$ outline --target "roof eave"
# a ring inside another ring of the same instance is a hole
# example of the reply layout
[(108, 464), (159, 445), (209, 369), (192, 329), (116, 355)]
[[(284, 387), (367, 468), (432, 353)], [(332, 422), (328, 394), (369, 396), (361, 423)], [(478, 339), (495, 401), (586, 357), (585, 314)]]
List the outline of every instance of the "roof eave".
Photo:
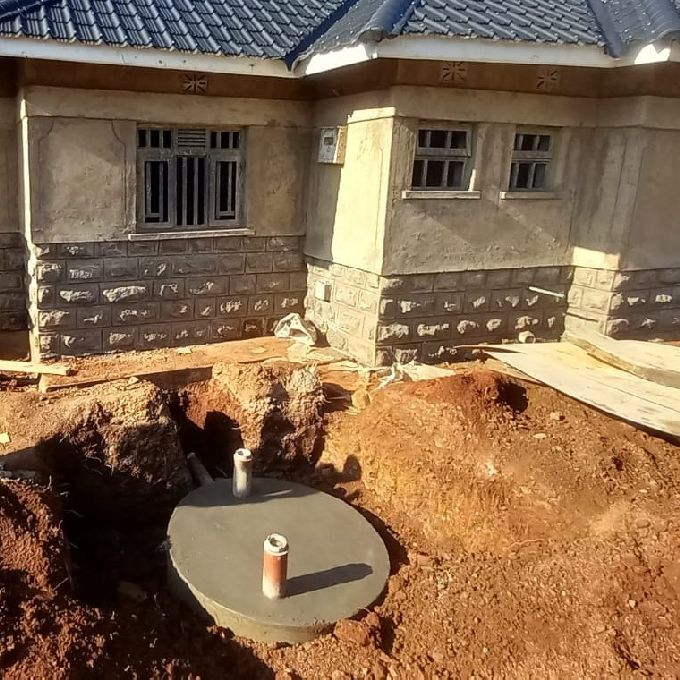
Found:
[(234, 56), (186, 53), (172, 50), (94, 45), (45, 39), (10, 37), (0, 36), (0, 56), (16, 57), (108, 65), (118, 65), (198, 72), (289, 78), (296, 78), (281, 59), (244, 56)]

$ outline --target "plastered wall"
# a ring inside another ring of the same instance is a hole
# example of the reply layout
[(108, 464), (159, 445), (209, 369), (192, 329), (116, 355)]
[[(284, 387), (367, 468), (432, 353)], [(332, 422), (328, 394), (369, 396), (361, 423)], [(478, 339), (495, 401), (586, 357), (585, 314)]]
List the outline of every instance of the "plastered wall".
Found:
[(126, 234), (136, 230), (136, 123), (200, 126), (246, 127), (246, 186), (245, 227), (257, 235), (294, 235), (304, 233), (304, 224), (311, 120), (308, 108), (297, 102), (246, 99), (204, 98), (190, 96), (120, 92), (71, 90), (46, 87), (28, 87), (23, 90), (20, 99), (23, 173), (26, 185), (25, 223), (35, 242), (85, 242), (126, 238)]
[(15, 108), (16, 104), (14, 98), (0, 98), (0, 233), (19, 230), (17, 160), (17, 137)]

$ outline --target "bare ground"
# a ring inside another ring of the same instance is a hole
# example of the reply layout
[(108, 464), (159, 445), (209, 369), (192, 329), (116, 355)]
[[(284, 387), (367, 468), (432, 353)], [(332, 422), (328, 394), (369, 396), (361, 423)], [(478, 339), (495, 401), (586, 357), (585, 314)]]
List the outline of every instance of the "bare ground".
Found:
[[(163, 520), (112, 516), (107, 522), (70, 507), (67, 486), (56, 474), (47, 490), (22, 482), (0, 482), (0, 666), (4, 677), (178, 677), (426, 678), (469, 677), (594, 677), (643, 674), (673, 677), (680, 671), (680, 568), (677, 563), (680, 510), (680, 468), (678, 448), (540, 386), (480, 371), (443, 380), (400, 384), (375, 392), (364, 409), (348, 408), (342, 388), (328, 386), (325, 446), (315, 468), (300, 465), (295, 476), (350, 501), (374, 523), (388, 545), (393, 567), (386, 594), (373, 610), (306, 645), (275, 647), (251, 643), (207, 626), (167, 596), (163, 583)], [(18, 390), (0, 393), (0, 430), (11, 434), (7, 451), (29, 447), (60, 430), (75, 401), (90, 398), (89, 388), (45, 396)], [(134, 390), (137, 386), (110, 385), (97, 390)], [(65, 566), (71, 570), (76, 587), (72, 589)]]

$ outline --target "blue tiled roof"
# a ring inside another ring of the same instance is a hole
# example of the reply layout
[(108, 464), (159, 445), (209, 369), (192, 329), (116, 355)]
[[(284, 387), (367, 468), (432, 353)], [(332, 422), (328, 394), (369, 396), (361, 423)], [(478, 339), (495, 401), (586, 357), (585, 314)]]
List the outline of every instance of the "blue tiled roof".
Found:
[(163, 49), (206, 54), (278, 58), (290, 64), (299, 56), (365, 41), (374, 41), (406, 35), (602, 46), (615, 56), (622, 54), (629, 45), (680, 35), (680, 0), (0, 0), (0, 36), (37, 38), (89, 44)]

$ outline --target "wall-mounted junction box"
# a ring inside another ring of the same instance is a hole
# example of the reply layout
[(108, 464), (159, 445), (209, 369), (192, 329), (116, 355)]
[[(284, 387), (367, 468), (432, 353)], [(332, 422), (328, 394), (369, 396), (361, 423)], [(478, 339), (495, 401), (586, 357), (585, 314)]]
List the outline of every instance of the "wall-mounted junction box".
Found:
[(347, 130), (347, 126), (339, 126), (333, 127), (322, 128), (320, 132), (318, 159), (318, 163), (335, 164), (344, 164)]

